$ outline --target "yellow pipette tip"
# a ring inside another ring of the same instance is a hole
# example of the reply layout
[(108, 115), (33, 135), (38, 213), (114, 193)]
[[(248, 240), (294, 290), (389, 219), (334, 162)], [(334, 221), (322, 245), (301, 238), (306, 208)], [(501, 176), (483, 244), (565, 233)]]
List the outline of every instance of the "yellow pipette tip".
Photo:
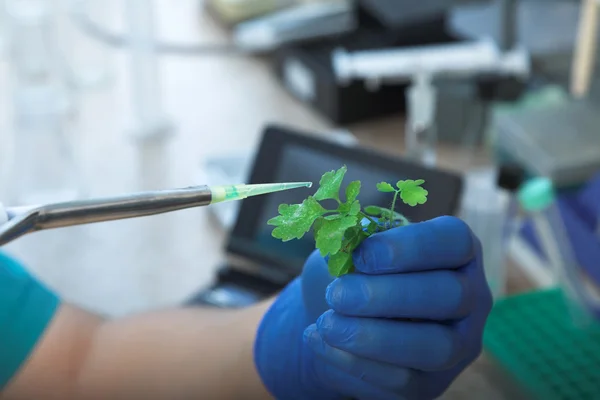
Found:
[(267, 194), (282, 191), (300, 188), (312, 188), (312, 182), (288, 182), (286, 183), (258, 184), (246, 184), (219, 186), (211, 187), (212, 197), (211, 204), (235, 200), (241, 200), (249, 197)]

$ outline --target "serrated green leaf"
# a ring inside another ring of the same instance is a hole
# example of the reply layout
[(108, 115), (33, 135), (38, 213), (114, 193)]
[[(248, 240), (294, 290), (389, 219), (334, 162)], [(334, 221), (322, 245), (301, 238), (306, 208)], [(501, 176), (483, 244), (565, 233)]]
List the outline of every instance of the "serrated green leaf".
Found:
[(291, 205), (283, 204), (279, 206), (279, 211), (280, 215), (269, 220), (267, 223), (275, 227), (272, 233), (272, 237), (286, 241), (302, 238), (306, 232), (308, 232), (316, 219), (322, 216), (326, 211), (311, 195), (301, 204), (295, 204)]
[(334, 277), (339, 277), (346, 274), (350, 273), (354, 268), (352, 258), (350, 254), (343, 252), (339, 252), (329, 257), (328, 263), (328, 270), (330, 274)]
[(350, 207), (348, 214), (354, 216), (358, 215), (360, 213), (361, 207), (360, 202), (357, 200), (355, 200)]
[(316, 247), (320, 252), (322, 256), (333, 255), (337, 253), (342, 247), (342, 243), (346, 230), (356, 225), (357, 221), (357, 218), (353, 216), (347, 216), (333, 220), (329, 220), (325, 219), (319, 230), (316, 240)]
[(394, 192), (396, 191), (391, 184), (390, 184), (386, 182), (381, 182), (376, 185), (378, 191), (383, 192)]
[(330, 199), (339, 200), (339, 194), (341, 185), (347, 170), (347, 166), (342, 166), (340, 169), (327, 172), (322, 177), (320, 181), (320, 186), (314, 196), (315, 199), (320, 201)]
[(348, 204), (352, 204), (357, 198), (360, 192), (361, 186), (361, 182), (359, 181), (353, 181), (347, 186), (346, 191), (346, 203)]
[(357, 199), (352, 203), (341, 203), (337, 210), (340, 214), (347, 215), (345, 214), (352, 215), (356, 215), (360, 212), (361, 208), (360, 203)]
[(368, 215), (375, 216), (380, 216), (385, 209), (382, 208), (377, 206), (367, 206), (364, 210)]
[(319, 231), (323, 224), (324, 218), (322, 217), (318, 217), (313, 224), (313, 233), (315, 240), (316, 240), (319, 234)]
[(362, 226), (356, 225), (347, 230), (345, 233), (343, 242), (342, 243), (342, 250), (345, 252), (352, 253), (362, 242), (368, 236), (363, 229)]
[(404, 203), (410, 206), (415, 206), (418, 204), (425, 204), (427, 200), (428, 191), (420, 186), (426, 181), (422, 180), (409, 180), (399, 181), (397, 185), (400, 189), (400, 197)]

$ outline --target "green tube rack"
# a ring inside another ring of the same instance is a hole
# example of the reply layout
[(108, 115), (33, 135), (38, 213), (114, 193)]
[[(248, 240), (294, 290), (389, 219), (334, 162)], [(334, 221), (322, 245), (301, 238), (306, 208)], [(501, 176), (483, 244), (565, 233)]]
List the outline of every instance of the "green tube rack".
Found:
[(571, 321), (561, 289), (549, 289), (508, 297), (497, 302), (488, 320), (484, 336), (484, 346), (486, 353), (507, 370), (518, 383), (535, 399), (552, 400), (600, 400), (600, 323), (595, 324), (584, 330), (577, 329)]

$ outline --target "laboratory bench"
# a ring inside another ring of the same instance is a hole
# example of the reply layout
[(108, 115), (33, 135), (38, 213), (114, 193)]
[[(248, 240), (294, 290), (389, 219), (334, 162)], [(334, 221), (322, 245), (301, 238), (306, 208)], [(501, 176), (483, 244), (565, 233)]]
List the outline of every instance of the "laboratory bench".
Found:
[[(144, 141), (132, 137), (131, 109), (126, 53), (115, 49), (106, 63), (111, 79), (104, 85), (77, 92), (76, 125), (69, 133), (77, 158), (75, 167), (83, 177), (82, 194), (86, 196), (102, 196), (137, 190), (187, 186), (196, 183), (207, 160), (221, 155), (251, 153), (257, 144), (264, 124), (278, 122), (322, 135), (328, 135), (335, 127), (287, 93), (265, 60), (240, 57), (164, 57), (160, 62), (165, 111), (175, 124), (171, 136)], [(33, 273), (67, 300), (104, 315), (116, 317), (144, 311), (177, 306), (213, 281), (216, 269), (224, 262), (223, 248), (227, 234), (205, 207), (148, 218), (107, 223), (36, 233), (21, 239), (5, 248), (24, 262)], [(158, 6), (165, 37), (179, 41), (224, 42), (227, 38), (221, 27), (206, 15), (197, 16), (196, 1), (159, 1)], [(506, 379), (483, 355), (453, 386), (444, 398), (468, 398), (474, 393), (482, 393), (478, 398), (517, 399)], [(398, 155), (403, 151), (403, 120), (399, 115), (352, 126), (350, 130), (361, 144)], [(0, 90), (0, 171), (9, 171), (13, 142), (10, 134), (9, 95), (6, 90)], [(439, 150), (439, 165), (459, 171), (465, 169), (465, 154), (449, 145)], [(518, 269), (512, 266), (509, 275), (509, 289), (514, 292), (527, 290), (530, 286)], [(8, 88), (9, 77), (5, 60), (0, 60), (0, 88)], [(2, 173), (0, 177), (0, 194), (5, 195), (10, 173)], [(468, 162), (485, 165), (487, 160), (484, 154)]]

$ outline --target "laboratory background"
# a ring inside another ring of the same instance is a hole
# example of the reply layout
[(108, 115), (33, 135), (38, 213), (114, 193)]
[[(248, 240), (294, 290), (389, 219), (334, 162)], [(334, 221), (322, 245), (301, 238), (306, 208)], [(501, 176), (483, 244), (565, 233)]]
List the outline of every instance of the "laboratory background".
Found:
[[(386, 205), (387, 199), (375, 190), (375, 182), (423, 178), (430, 198), (425, 206), (398, 210), (416, 222), (447, 214), (463, 217), (482, 241), (486, 274), (496, 301), (485, 331), (483, 355), (453, 384), (444, 399), (600, 399), (600, 120), (600, 90), (596, 48), (600, 3), (596, 0), (322, 0), (0, 0), (0, 202), (11, 208), (198, 185), (318, 181), (322, 173), (347, 165), (347, 180), (362, 180), (361, 203)], [(301, 271), (303, 261), (314, 248), (313, 237), (286, 243), (273, 239), (266, 221), (277, 214), (278, 203), (301, 203), (307, 192), (294, 190), (154, 216), (34, 232), (4, 246), (27, 264), (33, 273), (68, 301), (112, 318), (189, 303), (224, 308), (244, 307), (274, 294)]]

